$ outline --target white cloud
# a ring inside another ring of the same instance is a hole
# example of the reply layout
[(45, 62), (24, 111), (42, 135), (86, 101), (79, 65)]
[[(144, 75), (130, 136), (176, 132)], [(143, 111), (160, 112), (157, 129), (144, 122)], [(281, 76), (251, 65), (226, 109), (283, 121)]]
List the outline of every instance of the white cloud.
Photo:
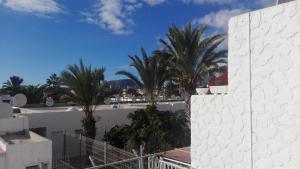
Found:
[(84, 17), (80, 20), (87, 23), (99, 25), (100, 26), (111, 31), (112, 33), (120, 35), (128, 34), (132, 32), (132, 27), (134, 24), (134, 22), (132, 18), (132, 14), (145, 5), (154, 6), (162, 3), (168, 1), (166, 0), (96, 0), (96, 2), (91, 10), (89, 11), (80, 12), (81, 16), (83, 16)]
[[(208, 14), (201, 18), (198, 18), (193, 20), (193, 24), (202, 25), (207, 25), (213, 28), (218, 34), (223, 33), (227, 34), (228, 30), (228, 22), (231, 17), (244, 13), (248, 11), (247, 9), (233, 9), (231, 10), (221, 10), (216, 12), (212, 12)], [(228, 45), (228, 39), (226, 38), (224, 42), (221, 44), (219, 48), (224, 49), (226, 49)]]
[(81, 20), (86, 22), (99, 25), (106, 29), (110, 30), (115, 34), (129, 34), (131, 31), (131, 27), (134, 23), (130, 16), (134, 12), (139, 8), (141, 8), (143, 4), (139, 2), (136, 0), (125, 0), (127, 1), (121, 0), (97, 0), (97, 2), (94, 6), (92, 11), (90, 12), (81, 12), (81, 15), (85, 18)]
[[(146, 5), (153, 6), (161, 4), (167, 2), (176, 2), (169, 0), (97, 0), (93, 7), (90, 11), (80, 12), (83, 17), (82, 21), (93, 24), (99, 25), (104, 28), (111, 31), (112, 33), (122, 35), (131, 33), (134, 22), (132, 16), (136, 11)], [(231, 17), (248, 11), (245, 6), (252, 9), (254, 5), (256, 7), (258, 6), (263, 7), (270, 5), (273, 0), (255, 0), (250, 2), (249, 0), (175, 0), (186, 4), (196, 4), (194, 5), (210, 4), (220, 6), (225, 5), (235, 9), (227, 10), (222, 10), (215, 12), (210, 13), (201, 18), (194, 19), (193, 22), (197, 24), (205, 24), (213, 27), (224, 32), (228, 29), (227, 27), (228, 21)]]
[(144, 0), (145, 2), (146, 3), (151, 6), (154, 6), (165, 2), (168, 0)]
[(0, 0), (0, 5), (15, 11), (31, 13), (37, 15), (41, 15), (54, 14), (61, 13), (63, 12), (61, 6), (54, 0)]
[(194, 19), (193, 22), (195, 24), (202, 24), (210, 26), (214, 28), (219, 31), (226, 32), (227, 32), (228, 28), (228, 22), (231, 17), (244, 13), (248, 11), (247, 9), (233, 9), (231, 10), (221, 10), (217, 12), (212, 12), (208, 14), (201, 18)]

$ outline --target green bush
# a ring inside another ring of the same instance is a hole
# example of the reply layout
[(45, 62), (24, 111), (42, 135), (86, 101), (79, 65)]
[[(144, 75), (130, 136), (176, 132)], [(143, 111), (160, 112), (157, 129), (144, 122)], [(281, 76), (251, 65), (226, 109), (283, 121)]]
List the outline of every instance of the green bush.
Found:
[(104, 139), (106, 141), (110, 144), (117, 147), (122, 148), (129, 148), (138, 149), (140, 145), (144, 145), (144, 153), (153, 153), (158, 152), (177, 147), (182, 147), (190, 145), (190, 130), (184, 113), (175, 113), (168, 111), (158, 111), (156, 106), (147, 106), (147, 108), (135, 111), (134, 113), (130, 113), (128, 117), (131, 121), (131, 125), (116, 126), (112, 128), (109, 132), (105, 134)]

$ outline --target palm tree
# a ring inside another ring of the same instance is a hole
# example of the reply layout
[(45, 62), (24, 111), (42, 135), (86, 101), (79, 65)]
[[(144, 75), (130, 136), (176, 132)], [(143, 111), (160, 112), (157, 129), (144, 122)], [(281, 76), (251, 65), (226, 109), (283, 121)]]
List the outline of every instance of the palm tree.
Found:
[(100, 92), (100, 86), (104, 78), (104, 74), (105, 68), (98, 68), (92, 69), (91, 66), (86, 66), (81, 58), (78, 66), (76, 64), (68, 66), (67, 70), (63, 71), (61, 74), (61, 80), (62, 84), (68, 87), (70, 91), (67, 95), (73, 102), (81, 107), (85, 115), (82, 121), (83, 128), (84, 130), (83, 135), (90, 138), (94, 139), (96, 135), (96, 129), (95, 125), (96, 121), (93, 114), (97, 105), (101, 101), (99, 90)]
[(55, 87), (59, 86), (60, 77), (56, 76), (58, 75), (54, 73), (50, 75), (50, 76), (46, 81), (47, 86), (51, 87)]
[(164, 83), (167, 79), (167, 73), (166, 75), (167, 69), (166, 62), (164, 62), (162, 58), (158, 55), (148, 56), (143, 48), (141, 48), (142, 58), (142, 59), (137, 56), (138, 55), (130, 56), (129, 57), (131, 61), (133, 62), (129, 65), (135, 68), (137, 72), (139, 77), (128, 71), (120, 71), (115, 74), (119, 75), (123, 75), (126, 76), (135, 82), (140, 88), (144, 90), (148, 100), (153, 104), (155, 104), (155, 99), (156, 95), (163, 85)]
[(206, 29), (205, 26), (198, 27), (193, 29), (191, 23), (188, 23), (182, 31), (174, 25), (170, 27), (167, 36), (167, 40), (161, 39), (160, 42), (164, 45), (165, 49), (161, 52), (172, 56), (172, 64), (173, 80), (177, 83), (188, 107), (187, 115), (190, 117), (190, 96), (196, 93), (197, 82), (204, 76), (205, 76), (219, 68), (223, 62), (226, 66), (227, 60), (227, 51), (218, 49), (219, 45), (224, 41), (224, 36), (219, 34), (211, 36), (203, 36)]
[(4, 82), (3, 85), (3, 90), (4, 92), (9, 94), (13, 96), (14, 95), (21, 92), (23, 87), (22, 84), (24, 80), (21, 78), (17, 76), (11, 76), (7, 82)]
[(54, 73), (53, 75), (52, 73), (46, 81), (46, 87), (44, 91), (46, 95), (46, 97), (52, 97), (54, 101), (59, 102), (62, 95), (63, 96), (65, 94), (65, 90), (60, 85), (60, 77), (56, 74)]
[(44, 96), (44, 93), (45, 85), (39, 86), (41, 85), (29, 85), (25, 87), (24, 86), (23, 93), (27, 98), (27, 104), (37, 104), (41, 103), (42, 100)]

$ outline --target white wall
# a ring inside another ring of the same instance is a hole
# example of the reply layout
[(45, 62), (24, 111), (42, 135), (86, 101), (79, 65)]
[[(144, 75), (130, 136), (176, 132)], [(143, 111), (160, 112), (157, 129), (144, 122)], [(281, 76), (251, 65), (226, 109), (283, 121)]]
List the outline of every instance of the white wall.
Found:
[(51, 168), (52, 156), (52, 146), (51, 141), (48, 140), (40, 137), (37, 135), (33, 133), (30, 135), (34, 135), (35, 139), (39, 139), (39, 141), (28, 142), (24, 142), (19, 144), (9, 144), (7, 145), (6, 158), (6, 163), (7, 169), (24, 169), (29, 166), (39, 165), (41, 163), (47, 163), (49, 168), (50, 169)]
[(247, 14), (241, 16), (233, 23), (235, 26), (229, 33), (230, 38), (229, 39), (230, 48), (229, 55), (229, 72), (230, 76), (229, 79), (230, 85), (228, 91), (230, 95), (223, 96), (219, 95), (201, 95), (192, 97), (192, 140), (191, 144), (192, 160), (192, 166), (200, 169), (250, 169), (251, 165), (250, 159), (251, 155), (250, 147), (249, 147), (251, 139), (250, 130), (250, 111), (249, 107), (250, 101), (250, 91), (249, 74), (249, 49), (249, 41), (247, 40), (249, 32), (248, 22), (249, 18)]
[(14, 117), (0, 118), (0, 135), (2, 135), (6, 133), (11, 133), (20, 131), (29, 129), (28, 128), (28, 119), (27, 117), (19, 116), (16, 118)]
[(296, 169), (300, 169), (300, 135), (299, 131), (300, 123), (300, 78), (299, 74), (300, 70), (300, 0), (238, 16), (230, 20), (229, 27), (229, 91), (227, 96), (213, 96), (205, 95), (192, 97), (192, 166), (196, 168), (207, 169)]
[(5, 155), (6, 149), (6, 144), (4, 144), (4, 140), (0, 137), (0, 150), (5, 151), (1, 153), (0, 154), (0, 167), (1, 169), (5, 169), (6, 168), (5, 165), (6, 155), (5, 157), (6, 153)]
[[(58, 131), (73, 131), (77, 129), (82, 129), (81, 122), (84, 114), (80, 111), (72, 111), (68, 112), (64, 111), (58, 112), (45, 111), (41, 110), (40, 112), (32, 113), (22, 113), (23, 116), (27, 116), (29, 120), (29, 128), (34, 128), (47, 127), (47, 137), (51, 139), (51, 133)], [(131, 108), (109, 109), (105, 110), (99, 110), (95, 111), (94, 116), (100, 118), (96, 125), (97, 129), (97, 135), (98, 139), (101, 139), (104, 133), (105, 127), (107, 131), (116, 125), (121, 125), (130, 123), (129, 119), (127, 118), (128, 114), (133, 112), (137, 110), (137, 106), (134, 106)], [(172, 107), (171, 104), (163, 104), (157, 105), (158, 109), (166, 111), (166, 110), (177, 111), (184, 109), (185, 107), (184, 103), (174, 103)], [(145, 108), (145, 106), (140, 106), (140, 109)]]
[(253, 152), (254, 168), (263, 169), (273, 168), (296, 169), (300, 168), (300, 139), (299, 135), (300, 123), (300, 0), (292, 2), (277, 6), (277, 7), (251, 13), (251, 58), (252, 62), (251, 85), (252, 97), (253, 131)]
[[(68, 112), (64, 111), (55, 111), (55, 107), (53, 111), (46, 111), (41, 109), (36, 112), (32, 113), (26, 113), (22, 113), (22, 115), (27, 116), (29, 120), (29, 128), (39, 128), (46, 127), (46, 138), (52, 139), (53, 149), (53, 154), (57, 157), (62, 155), (64, 150), (63, 147), (64, 143), (64, 139), (62, 133), (65, 131), (69, 132), (73, 132), (78, 129), (82, 129), (81, 121), (83, 117), (83, 112), (79, 111), (72, 111)], [(101, 140), (105, 132), (105, 127), (107, 132), (116, 125), (130, 124), (130, 120), (127, 118), (128, 114), (133, 112), (139, 109), (145, 108), (145, 105), (140, 106), (133, 105), (132, 108), (128, 108), (128, 106), (125, 108), (114, 109), (100, 110), (95, 111), (94, 116), (96, 117), (100, 117), (100, 120), (96, 124), (97, 130), (97, 134), (96, 139)], [(68, 156), (78, 155), (80, 151), (79, 146), (80, 143), (76, 140), (67, 137), (66, 142), (67, 146), (66, 150)], [(168, 111), (179, 111), (187, 107), (183, 103), (174, 103), (172, 104), (161, 104), (157, 105), (159, 110)]]

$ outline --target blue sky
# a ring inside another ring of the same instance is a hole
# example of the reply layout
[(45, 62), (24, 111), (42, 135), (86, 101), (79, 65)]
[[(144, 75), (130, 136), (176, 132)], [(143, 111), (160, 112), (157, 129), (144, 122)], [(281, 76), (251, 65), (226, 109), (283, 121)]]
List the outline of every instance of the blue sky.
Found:
[(161, 47), (157, 41), (160, 38), (164, 38), (168, 28), (171, 24), (175, 24), (180, 27), (189, 22), (193, 22), (194, 25), (205, 24), (209, 25), (212, 32), (226, 33), (228, 19), (233, 16), (252, 10), (269, 6), (273, 4), (275, 0), (180, 0), (62, 0), (0, 0), (0, 83), (4, 82), (12, 75), (17, 75), (23, 77), (26, 84), (44, 84), (46, 79), (52, 73), (60, 74), (69, 64), (78, 63), (80, 57), (87, 63), (96, 66), (104, 66), (106, 69), (106, 80), (125, 78), (120, 76), (116, 76), (114, 72), (124, 69), (128, 69), (127, 65), (130, 63), (128, 56), (130, 54), (139, 54), (140, 47), (144, 47), (149, 54), (153, 50)]

